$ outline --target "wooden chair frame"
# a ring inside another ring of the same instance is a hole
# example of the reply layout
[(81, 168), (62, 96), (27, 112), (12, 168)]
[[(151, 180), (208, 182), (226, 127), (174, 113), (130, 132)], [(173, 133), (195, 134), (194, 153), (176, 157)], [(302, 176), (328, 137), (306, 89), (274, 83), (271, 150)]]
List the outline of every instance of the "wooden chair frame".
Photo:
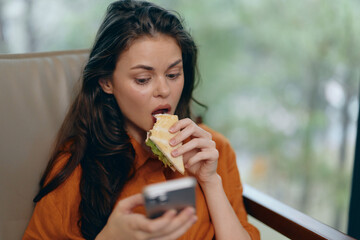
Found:
[(307, 239), (322, 240), (326, 239), (335, 240), (355, 240), (351, 237), (300, 212), (274, 199), (263, 193), (248, 185), (244, 184), (244, 190), (243, 194), (245, 206), (248, 214), (279, 233), (291, 239)]

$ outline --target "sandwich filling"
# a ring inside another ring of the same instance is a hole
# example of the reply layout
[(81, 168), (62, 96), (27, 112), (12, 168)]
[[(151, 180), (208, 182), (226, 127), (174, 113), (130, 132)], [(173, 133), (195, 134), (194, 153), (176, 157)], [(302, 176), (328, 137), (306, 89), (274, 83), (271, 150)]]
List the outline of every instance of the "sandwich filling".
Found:
[(174, 168), (170, 161), (167, 159), (165, 155), (161, 152), (153, 141), (148, 138), (146, 142), (145, 142), (147, 146), (149, 146), (154, 154), (157, 156), (160, 161), (162, 161), (165, 166), (166, 167), (170, 167), (173, 171), (174, 169)]
[(178, 116), (169, 114), (157, 114), (153, 116), (157, 119), (152, 129), (148, 133), (147, 131), (146, 145), (150, 147), (152, 151), (165, 166), (166, 167), (170, 167), (173, 171), (177, 170), (181, 173), (184, 174), (185, 171), (183, 161), (183, 156), (174, 157), (170, 154), (173, 150), (181, 145), (181, 143), (174, 147), (169, 145), (169, 140), (176, 135), (169, 132), (169, 128), (178, 121)]

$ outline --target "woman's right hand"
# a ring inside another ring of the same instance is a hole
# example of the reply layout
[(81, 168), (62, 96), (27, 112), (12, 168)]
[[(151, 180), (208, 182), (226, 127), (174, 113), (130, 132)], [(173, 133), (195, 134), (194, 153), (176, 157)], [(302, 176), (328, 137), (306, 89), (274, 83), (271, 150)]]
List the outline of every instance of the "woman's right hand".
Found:
[(148, 239), (155, 240), (169, 240), (176, 239), (183, 235), (197, 220), (194, 209), (192, 208), (186, 208), (178, 214), (173, 210), (168, 211), (160, 217), (155, 219), (150, 219), (141, 214), (133, 213), (132, 209), (145, 203), (141, 194), (137, 194), (119, 201), (115, 206), (113, 211), (109, 217), (108, 222), (99, 234), (96, 239), (112, 239), (120, 240), (124, 239), (129, 240), (133, 239), (136, 240), (144, 240)]

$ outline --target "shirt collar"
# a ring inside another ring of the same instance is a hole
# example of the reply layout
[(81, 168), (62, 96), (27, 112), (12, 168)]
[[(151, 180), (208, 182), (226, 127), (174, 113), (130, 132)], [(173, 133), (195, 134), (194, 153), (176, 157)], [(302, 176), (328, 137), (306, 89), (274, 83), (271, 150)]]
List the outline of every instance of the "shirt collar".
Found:
[(135, 169), (137, 169), (139, 168), (146, 163), (146, 161), (150, 159), (155, 157), (152, 152), (148, 151), (145, 149), (144, 149), (142, 145), (138, 142), (129, 134), (130, 141), (135, 151)]

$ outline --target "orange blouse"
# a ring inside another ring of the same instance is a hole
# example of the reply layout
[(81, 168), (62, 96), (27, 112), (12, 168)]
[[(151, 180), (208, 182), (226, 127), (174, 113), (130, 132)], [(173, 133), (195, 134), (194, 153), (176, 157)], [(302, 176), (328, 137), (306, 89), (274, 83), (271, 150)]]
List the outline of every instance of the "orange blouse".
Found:
[[(82, 171), (80, 164), (64, 183), (41, 199), (36, 205), (34, 211), (24, 235), (22, 239), (84, 239), (81, 234), (78, 224), (80, 217), (78, 210), (81, 198), (79, 189), (79, 185)], [(259, 231), (247, 221), (247, 214), (243, 205), (242, 190), (235, 154), (228, 141), (225, 137), (218, 133), (203, 125), (199, 125), (212, 134), (214, 140), (219, 153), (218, 167), (217, 172), (221, 176), (224, 189), (227, 196), (235, 212), (243, 226), (248, 232), (252, 239), (260, 239)], [(144, 150), (138, 142), (131, 138), (131, 142), (135, 150), (135, 175), (125, 186), (118, 200), (122, 199), (142, 191), (143, 187), (149, 184), (182, 177), (181, 173), (175, 172), (168, 168), (165, 168), (161, 161), (154, 158), (151, 154)], [(214, 232), (204, 195), (200, 187), (196, 188), (196, 210), (198, 221), (179, 239), (195, 239), (210, 240), (214, 238)], [(54, 175), (69, 158), (69, 154), (65, 154), (60, 157), (52, 175)], [(144, 207), (135, 209), (139, 212), (145, 214)]]

